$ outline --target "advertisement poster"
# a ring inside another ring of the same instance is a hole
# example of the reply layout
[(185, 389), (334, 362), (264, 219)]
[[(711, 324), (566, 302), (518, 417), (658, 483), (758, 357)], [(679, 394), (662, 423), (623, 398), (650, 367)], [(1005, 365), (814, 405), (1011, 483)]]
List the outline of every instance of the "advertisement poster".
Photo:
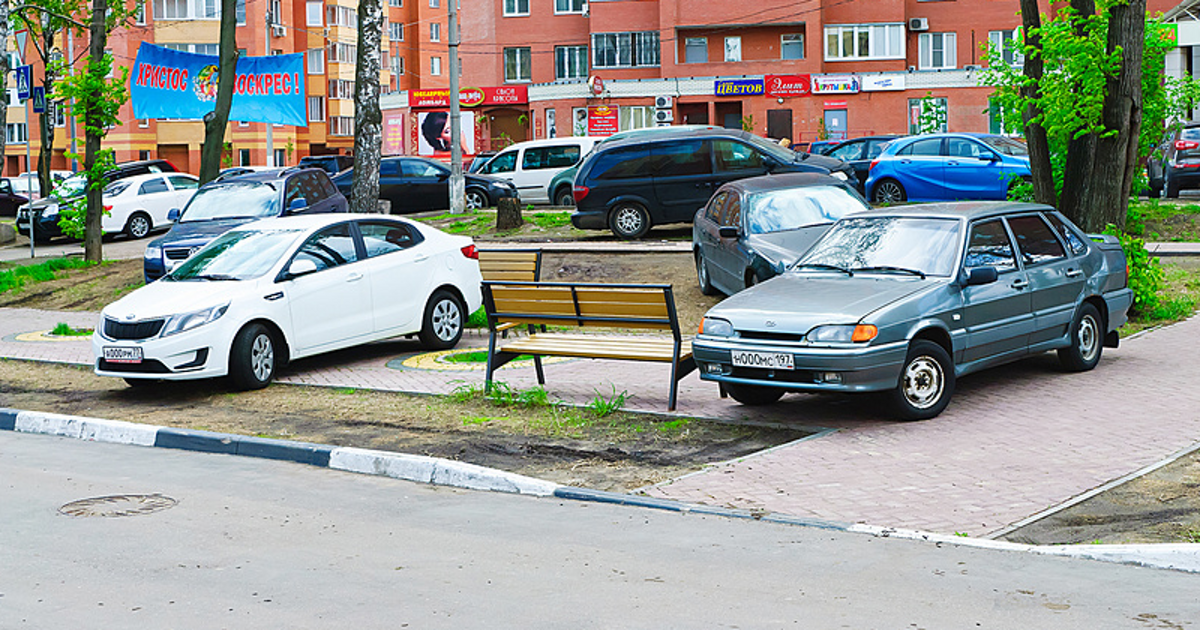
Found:
[(896, 73), (887, 75), (868, 75), (862, 77), (861, 88), (863, 92), (882, 91), (902, 91), (906, 89), (905, 74)]
[(619, 129), (619, 125), (618, 108), (609, 106), (589, 106), (587, 109), (587, 135), (594, 136), (608, 136), (616, 133)]
[(576, 107), (572, 109), (572, 136), (584, 136), (588, 135), (588, 109), (585, 107)]
[[(451, 123), (448, 111), (430, 111), (417, 113), (418, 119), (417, 154), (423, 156), (445, 156), (451, 153)], [(470, 112), (460, 112), (461, 140), (462, 153), (467, 156), (476, 154), (475, 145), (475, 135), (474, 114)]]
[(841, 76), (820, 76), (811, 78), (811, 91), (815, 94), (841, 94), (858, 93), (860, 90), (860, 83), (858, 77), (851, 75), (843, 75)]
[[(528, 103), (528, 95), (527, 86), (523, 85), (478, 88), (472, 87), (464, 87), (459, 90), (460, 106), (465, 107), (515, 105)], [(411, 90), (408, 94), (410, 108), (449, 108), (449, 90)]]
[(766, 75), (764, 81), (766, 95), (774, 97), (803, 97), (811, 95), (811, 75), (807, 74), (800, 75)]
[(556, 114), (555, 109), (551, 108), (546, 110), (546, 120), (547, 138), (553, 138), (557, 137), (556, 120)]
[(762, 80), (750, 79), (737, 79), (735, 80), (718, 80), (714, 81), (714, 94), (717, 96), (736, 96), (759, 95), (764, 94), (764, 83)]
[(382, 155), (404, 155), (404, 113), (400, 110), (386, 110), (382, 112), (383, 117), (382, 124)]

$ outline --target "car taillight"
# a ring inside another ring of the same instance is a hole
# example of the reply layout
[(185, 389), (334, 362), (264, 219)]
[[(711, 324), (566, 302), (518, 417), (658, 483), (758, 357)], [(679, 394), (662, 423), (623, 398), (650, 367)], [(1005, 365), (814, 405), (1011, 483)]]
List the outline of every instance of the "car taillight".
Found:
[(590, 190), (587, 186), (579, 186), (577, 185), (573, 187), (573, 196), (576, 203), (581, 201), (589, 194)]
[(465, 257), (471, 259), (478, 260), (479, 256), (478, 251), (475, 244), (471, 244), (466, 246), (463, 246), (460, 250)]
[(1175, 149), (1181, 151), (1195, 149), (1200, 147), (1200, 142), (1188, 140), (1178, 140), (1175, 144)]
[(113, 206), (111, 205), (104, 205), (102, 209), (106, 212), (111, 213)]
[(869, 166), (869, 170), (873, 169), (879, 162), (880, 160), (877, 158), (871, 162)]

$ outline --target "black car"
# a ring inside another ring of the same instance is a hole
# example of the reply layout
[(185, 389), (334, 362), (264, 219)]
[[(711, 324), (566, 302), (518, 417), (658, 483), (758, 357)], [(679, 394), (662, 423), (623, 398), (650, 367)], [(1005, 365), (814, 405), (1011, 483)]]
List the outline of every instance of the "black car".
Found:
[(0, 180), (0, 216), (15, 216), (19, 207), (29, 202), (28, 198), (19, 194), (14, 191), (10, 178), (4, 178)]
[(491, 159), (497, 155), (497, 152), (493, 151), (487, 151), (476, 154), (464, 170), (466, 173), (479, 173), (487, 164)]
[(175, 222), (167, 233), (149, 243), (144, 255), (144, 276), (147, 283), (158, 279), (213, 239), (231, 228), (262, 218), (315, 213), (348, 212), (347, 201), (322, 169), (293, 167), (260, 171), (221, 181), (211, 182), (201, 187), (182, 210), (172, 209), (168, 217)]
[(304, 167), (320, 168), (332, 176), (340, 172), (353, 166), (353, 157), (345, 155), (314, 155), (300, 158), (297, 166)]
[[(426, 158), (405, 156), (383, 158), (380, 163), (379, 184), (379, 198), (390, 202), (392, 214), (400, 214), (449, 209), (449, 188), (450, 168), (442, 162)], [(502, 197), (519, 197), (516, 188), (506, 179), (490, 175), (464, 174), (466, 208), (473, 209), (495, 206)], [(353, 182), (353, 169), (349, 169), (335, 176), (333, 181), (346, 197), (350, 199)]]
[[(87, 181), (84, 173), (78, 173), (62, 181), (45, 197), (26, 205), (21, 206), (17, 213), (17, 228), (20, 235), (28, 235), (29, 215), (40, 210), (34, 233), (35, 242), (45, 242), (63, 233), (58, 223), (59, 217), (59, 205), (85, 195)], [(153, 159), (119, 164), (105, 174), (106, 179), (110, 182), (138, 175), (179, 171), (169, 160)]]
[(820, 154), (847, 162), (855, 171), (859, 184), (858, 188), (859, 192), (864, 192), (862, 185), (866, 182), (869, 173), (871, 161), (879, 155), (890, 142), (900, 137), (896, 135), (877, 135), (851, 139), (825, 148)]
[(791, 150), (744, 131), (717, 128), (668, 132), (599, 144), (582, 162), (574, 186), (576, 212), (571, 215), (572, 224), (578, 229), (609, 229), (620, 238), (631, 239), (641, 238), (654, 225), (691, 222), (697, 210), (707, 202), (715, 190), (727, 182), (762, 175), (789, 172), (810, 172), (830, 175), (856, 186), (857, 180), (852, 168), (839, 160)]
[(1178, 198), (1180, 190), (1191, 189), (1200, 189), (1200, 123), (1190, 123), (1176, 130), (1167, 137), (1163, 144), (1147, 162), (1147, 172), (1149, 179), (1149, 196), (1154, 199), (1164, 195), (1168, 198)]

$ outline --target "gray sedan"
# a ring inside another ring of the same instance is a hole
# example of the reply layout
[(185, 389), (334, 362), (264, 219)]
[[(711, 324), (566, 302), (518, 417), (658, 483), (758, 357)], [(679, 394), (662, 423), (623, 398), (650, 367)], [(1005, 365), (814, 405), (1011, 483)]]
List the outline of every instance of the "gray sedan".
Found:
[(964, 202), (914, 205), (859, 213), (841, 219), (785, 274), (725, 300), (707, 313), (692, 348), (702, 378), (719, 382), (723, 390), (743, 404), (768, 404), (787, 391), (887, 392), (900, 419), (923, 419), (937, 416), (949, 403), (958, 376), (1048, 350), (1056, 350), (1066, 370), (1089, 371), (1099, 362), (1103, 346), (1117, 347), (1117, 328), (1125, 323), (1132, 302), (1124, 254), (1114, 237), (1088, 236), (1048, 205), (999, 202)]

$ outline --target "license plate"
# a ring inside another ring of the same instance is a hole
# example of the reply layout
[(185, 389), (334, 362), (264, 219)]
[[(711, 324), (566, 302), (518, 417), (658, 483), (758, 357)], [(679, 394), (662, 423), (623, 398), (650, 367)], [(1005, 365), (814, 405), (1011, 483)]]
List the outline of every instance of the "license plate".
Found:
[(747, 351), (731, 351), (733, 366), (769, 369), (779, 369), (794, 370), (794, 356), (789, 353), (767, 353)]
[(143, 359), (143, 349), (140, 347), (103, 347), (103, 356), (106, 361), (116, 363), (141, 363)]

